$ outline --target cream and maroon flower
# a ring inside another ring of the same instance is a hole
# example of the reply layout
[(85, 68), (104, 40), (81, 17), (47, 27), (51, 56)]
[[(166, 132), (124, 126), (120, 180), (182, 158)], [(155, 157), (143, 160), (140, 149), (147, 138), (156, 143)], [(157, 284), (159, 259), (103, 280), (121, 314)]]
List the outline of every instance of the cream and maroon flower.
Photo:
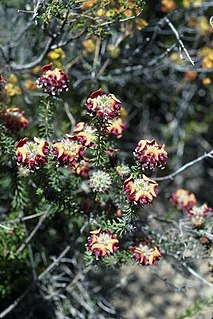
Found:
[(124, 181), (124, 191), (125, 191), (127, 195), (128, 201), (133, 203), (135, 204), (144, 205), (149, 204), (154, 200), (152, 199), (158, 195), (158, 183), (144, 175), (143, 176), (142, 178), (135, 178), (131, 175), (129, 178)]
[(108, 256), (112, 254), (118, 250), (119, 248), (119, 242), (116, 235), (113, 234), (110, 230), (108, 231), (101, 228), (98, 229), (90, 232), (91, 236), (89, 237), (88, 238), (88, 243), (87, 247), (89, 251), (93, 251), (92, 252), (96, 257), (98, 259), (102, 257)]
[(107, 173), (105, 171), (99, 170), (98, 171), (92, 172), (89, 180), (89, 184), (90, 188), (91, 188), (96, 192), (103, 193), (107, 191), (108, 191), (112, 184), (111, 176)]
[(97, 138), (96, 133), (96, 129), (84, 122), (80, 122), (75, 126), (74, 131), (75, 135), (79, 138), (79, 142), (86, 146), (87, 147), (94, 145), (95, 145)]
[(88, 165), (89, 163), (89, 159), (84, 157), (79, 163), (74, 166), (76, 167), (71, 168), (71, 170), (74, 174), (75, 173), (80, 176), (86, 178), (89, 176), (89, 173), (92, 169), (93, 168)]
[(158, 167), (162, 169), (165, 167), (166, 163), (167, 156), (167, 152), (165, 150), (165, 145), (158, 145), (154, 138), (153, 140), (140, 140), (134, 152), (134, 155), (135, 159), (139, 161), (143, 169), (147, 169), (152, 170), (156, 169)]
[(202, 216), (204, 217), (209, 215), (209, 214), (212, 210), (212, 208), (208, 207), (206, 203), (200, 206), (196, 206), (195, 204), (188, 212), (188, 215), (191, 216)]
[(90, 114), (93, 116), (101, 117), (105, 119), (111, 118), (115, 118), (118, 114), (118, 112), (121, 108), (121, 102), (116, 98), (114, 94), (105, 94), (102, 88), (98, 90), (93, 92), (87, 100), (86, 105), (88, 109)]
[(43, 89), (43, 91), (52, 95), (60, 94), (61, 92), (69, 90), (68, 89), (68, 84), (69, 80), (67, 75), (63, 70), (56, 68), (53, 71), (52, 67), (52, 63), (49, 64), (42, 67), (42, 74), (40, 78), (36, 81), (38, 87)]
[(42, 140), (35, 137), (34, 136), (34, 141), (28, 141), (28, 140), (27, 136), (26, 138), (22, 139), (17, 143), (16, 148), (16, 156), (17, 164), (27, 168), (31, 171), (38, 169), (43, 165), (47, 163), (47, 155), (49, 154), (49, 150), (47, 141)]
[(191, 221), (193, 225), (197, 228), (201, 228), (204, 223), (205, 223), (206, 219), (205, 217), (207, 217), (210, 213), (212, 210), (212, 208), (208, 207), (207, 204), (204, 204), (200, 206), (194, 206), (188, 211), (188, 215), (191, 217)]
[(66, 137), (64, 138), (60, 141), (53, 144), (52, 152), (56, 159), (58, 163), (58, 165), (67, 167), (72, 168), (76, 166), (76, 164), (80, 162), (80, 161), (83, 157), (84, 149), (84, 147), (81, 143), (80, 145), (78, 139), (75, 135), (71, 137)]
[(0, 111), (0, 120), (4, 121), (7, 128), (14, 129), (26, 128), (28, 125), (29, 121), (24, 116), (25, 112), (16, 107), (11, 107)]
[(180, 189), (176, 190), (178, 191), (172, 193), (171, 197), (171, 201), (175, 204), (177, 208), (181, 210), (186, 211), (190, 210), (197, 202), (196, 198), (194, 194), (188, 190)]
[(162, 257), (161, 253), (156, 245), (155, 245), (152, 247), (146, 244), (144, 245), (141, 243), (140, 242), (138, 246), (132, 246), (131, 245), (130, 250), (132, 253), (133, 258), (141, 265), (144, 266), (149, 266), (156, 265), (158, 260)]
[(112, 136), (119, 139), (120, 138), (121, 138), (124, 131), (126, 127), (126, 124), (122, 122), (122, 120), (123, 119), (120, 118), (116, 119), (112, 121), (111, 120), (109, 126), (107, 126), (107, 135)]

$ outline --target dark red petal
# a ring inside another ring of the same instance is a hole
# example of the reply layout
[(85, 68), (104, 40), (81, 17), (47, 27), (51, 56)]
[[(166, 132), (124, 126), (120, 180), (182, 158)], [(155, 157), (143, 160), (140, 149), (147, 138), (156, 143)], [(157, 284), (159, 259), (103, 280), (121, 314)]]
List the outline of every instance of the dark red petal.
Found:
[(44, 66), (41, 68), (42, 72), (42, 73), (46, 73), (48, 70), (52, 70), (52, 63), (48, 64)]
[(100, 88), (100, 89), (95, 91), (91, 93), (90, 98), (96, 98), (96, 97), (104, 95), (104, 92), (102, 88)]
[(26, 137), (23, 139), (22, 139), (17, 143), (16, 148), (21, 147), (27, 142), (28, 138)]

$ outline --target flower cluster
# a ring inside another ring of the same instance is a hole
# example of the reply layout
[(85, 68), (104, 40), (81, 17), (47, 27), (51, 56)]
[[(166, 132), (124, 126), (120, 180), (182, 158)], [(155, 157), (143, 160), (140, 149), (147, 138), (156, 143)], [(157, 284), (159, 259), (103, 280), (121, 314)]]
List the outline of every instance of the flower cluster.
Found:
[(90, 170), (92, 169), (89, 165), (89, 159), (85, 157), (79, 162), (79, 163), (74, 166), (76, 167), (71, 168), (71, 171), (82, 177), (87, 178), (89, 175)]
[(57, 48), (49, 52), (47, 56), (50, 60), (54, 61), (58, 59), (63, 58), (65, 57), (65, 53), (61, 48)]
[(202, 68), (205, 69), (212, 69), (213, 67), (213, 49), (211, 48), (206, 47), (202, 49), (198, 54), (201, 58), (202, 56)]
[(24, 116), (25, 112), (16, 107), (11, 107), (0, 111), (0, 120), (4, 121), (7, 128), (14, 129), (26, 128), (28, 125), (29, 121)]
[(101, 228), (98, 229), (90, 232), (91, 236), (88, 237), (88, 243), (87, 247), (89, 251), (91, 251), (96, 257), (98, 259), (102, 257), (111, 255), (119, 249), (119, 242), (116, 236), (111, 232), (113, 231), (107, 231)]
[(17, 143), (16, 148), (16, 156), (17, 164), (27, 168), (31, 171), (35, 171), (34, 170), (39, 168), (43, 165), (47, 163), (47, 155), (49, 154), (49, 150), (47, 141), (41, 140), (35, 137), (34, 136), (34, 141), (28, 141), (28, 140), (27, 136), (26, 138), (22, 139)]
[(56, 68), (53, 71), (52, 67), (52, 63), (49, 64), (42, 67), (42, 74), (40, 78), (36, 81), (38, 87), (43, 89), (45, 93), (49, 93), (49, 94), (54, 96), (55, 95), (68, 90), (68, 84), (69, 80), (67, 75), (63, 70)]
[(158, 183), (144, 175), (143, 176), (142, 178), (135, 178), (134, 179), (132, 175), (124, 181), (124, 191), (126, 192), (127, 196), (129, 202), (131, 202), (135, 204), (144, 205), (149, 204), (154, 200), (152, 199), (158, 195)]
[(201, 228), (205, 222), (206, 221), (206, 217), (209, 215), (212, 210), (212, 208), (208, 207), (206, 203), (200, 206), (197, 205), (197, 201), (195, 195), (191, 192), (187, 190), (181, 189), (178, 190), (172, 194), (171, 201), (175, 204), (177, 208), (188, 213), (188, 215), (191, 219), (191, 223), (197, 228)]
[(142, 169), (146, 169), (153, 170), (157, 168), (158, 167), (162, 169), (165, 167), (166, 163), (167, 156), (167, 152), (165, 150), (165, 145), (158, 145), (154, 138), (153, 140), (140, 140), (134, 152), (134, 156), (136, 160), (138, 160), (142, 167)]
[(176, 190), (178, 191), (172, 193), (171, 199), (172, 203), (176, 205), (177, 208), (183, 211), (187, 211), (193, 207), (197, 202), (196, 198), (194, 194), (188, 190), (180, 189)]
[(109, 189), (112, 184), (111, 176), (107, 173), (105, 171), (99, 170), (98, 171), (92, 172), (92, 173), (89, 180), (89, 185), (93, 190), (93, 191), (101, 193), (105, 192)]
[(187, 8), (192, 5), (195, 7), (199, 6), (204, 0), (185, 0), (181, 1), (183, 2), (183, 7)]
[(89, 114), (93, 116), (101, 117), (104, 119), (115, 118), (118, 114), (118, 112), (121, 108), (121, 102), (113, 95), (115, 94), (105, 94), (102, 88), (98, 90), (93, 92), (89, 97), (86, 102), (86, 106), (89, 110)]
[(119, 176), (123, 178), (125, 178), (131, 174), (131, 171), (128, 165), (124, 164), (123, 164), (116, 166), (116, 171)]
[(19, 86), (17, 84), (18, 80), (16, 76), (13, 74), (12, 73), (9, 77), (9, 78), (5, 86), (6, 91), (8, 96), (11, 97), (16, 96), (14, 95), (19, 95), (21, 94), (21, 90)]
[(144, 266), (149, 266), (156, 265), (158, 260), (161, 258), (161, 253), (156, 245), (150, 248), (148, 245), (149, 244), (142, 244), (140, 241), (139, 244), (136, 246), (132, 246), (131, 245), (130, 250), (132, 253), (133, 258), (141, 265)]
[[(87, 0), (83, 2), (82, 6), (82, 10), (85, 10), (90, 9), (89, 12), (101, 21), (105, 18), (116, 18), (117, 15), (120, 14), (126, 18), (134, 17), (135, 16), (139, 15), (140, 11), (140, 10), (137, 5), (136, 1), (130, 1), (132, 0), (125, 1), (125, 5), (122, 0), (112, 1), (108, 1), (108, 3), (107, 4), (104, 0), (100, 2), (100, 4), (96, 9), (95, 5), (97, 1), (95, 0)], [(137, 29), (140, 30), (146, 26), (147, 26), (147, 22), (144, 20), (140, 18), (135, 18), (134, 21)], [(132, 29), (132, 23), (128, 22), (128, 27)], [(92, 7), (94, 7), (94, 10), (91, 10)]]
[(120, 138), (121, 138), (124, 131), (126, 127), (126, 126), (125, 122), (124, 124), (121, 118), (120, 118), (110, 121), (109, 125), (107, 127), (107, 134), (110, 136), (112, 136), (119, 139)]
[(194, 206), (188, 211), (188, 215), (191, 217), (191, 221), (193, 225), (197, 228), (203, 227), (202, 226), (205, 222), (205, 217), (207, 217), (210, 213), (212, 210), (212, 208), (208, 207), (207, 204), (204, 204), (200, 206)]
[(80, 161), (82, 158), (83, 160), (84, 147), (81, 143), (80, 145), (78, 138), (75, 136), (68, 136), (53, 144), (52, 152), (56, 160), (57, 160), (58, 166), (63, 166), (71, 168), (75, 167)]
[(89, 125), (84, 122), (80, 122), (75, 126), (74, 131), (75, 134), (78, 138), (80, 143), (87, 147), (92, 146), (96, 143), (97, 138), (96, 133), (96, 129)]

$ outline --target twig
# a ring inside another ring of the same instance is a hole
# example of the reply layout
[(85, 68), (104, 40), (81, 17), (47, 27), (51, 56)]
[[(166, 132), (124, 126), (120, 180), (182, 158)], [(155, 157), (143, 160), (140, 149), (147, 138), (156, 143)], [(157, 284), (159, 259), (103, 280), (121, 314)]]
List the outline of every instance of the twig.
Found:
[(32, 219), (36, 218), (46, 213), (42, 212), (41, 212), (39, 213), (33, 214), (31, 215), (18, 218), (11, 220), (1, 221), (1, 224), (9, 224), (16, 223)]
[(49, 273), (53, 271), (55, 267), (59, 265), (59, 264), (63, 258), (68, 252), (70, 250), (71, 246), (70, 245), (66, 247), (58, 257), (59, 258), (56, 258), (50, 266), (38, 276), (38, 280), (40, 281), (41, 280)]
[(6, 230), (11, 230), (11, 228), (3, 225), (1, 224), (0, 223), (0, 228), (2, 228)]
[(40, 219), (37, 224), (34, 228), (33, 230), (21, 245), (16, 252), (16, 255), (19, 255), (28, 244), (31, 240), (42, 225), (44, 220), (47, 216), (48, 212), (46, 212)]
[(68, 103), (65, 102), (64, 105), (64, 107), (66, 114), (69, 119), (71, 126), (71, 132), (72, 132), (76, 123), (75, 119), (71, 113), (69, 109), (69, 107)]
[(51, 38), (49, 38), (44, 49), (40, 55), (33, 61), (29, 63), (23, 64), (18, 64), (12, 63), (11, 66), (12, 69), (15, 70), (19, 71), (33, 68), (34, 67), (38, 64), (41, 63), (45, 56), (49, 50), (53, 41), (53, 39)]
[(185, 53), (188, 59), (191, 63), (193, 65), (194, 65), (194, 61), (192, 60), (190, 56), (181, 39), (180, 38), (178, 31), (177, 31), (172, 23), (168, 18), (169, 17), (165, 17), (164, 19), (170, 28), (173, 32), (180, 46), (180, 47)]
[(203, 282), (207, 285), (211, 287), (213, 287), (213, 284), (208, 281), (196, 272), (189, 266), (184, 262), (180, 263), (193, 275)]
[(205, 154), (192, 161), (187, 163), (180, 168), (178, 169), (174, 172), (170, 174), (163, 177), (158, 177), (154, 179), (157, 181), (162, 181), (169, 180), (173, 180), (173, 176), (174, 177), (189, 167), (194, 165), (195, 164), (208, 157), (211, 158), (213, 158), (213, 151), (212, 149), (209, 153), (205, 153)]

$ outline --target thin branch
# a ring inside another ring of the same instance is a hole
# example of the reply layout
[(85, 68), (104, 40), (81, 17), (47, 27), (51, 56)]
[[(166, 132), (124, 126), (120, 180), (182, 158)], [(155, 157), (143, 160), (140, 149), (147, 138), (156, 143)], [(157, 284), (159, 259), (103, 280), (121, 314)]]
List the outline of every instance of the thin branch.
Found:
[(33, 230), (21, 245), (17, 250), (16, 253), (16, 255), (19, 255), (23, 250), (29, 243), (33, 237), (34, 237), (36, 233), (40, 228), (42, 226), (43, 222), (47, 216), (48, 212), (46, 212), (40, 219), (37, 224), (34, 228)]
[(134, 19), (140, 16), (142, 12), (141, 10), (139, 13), (133, 16), (132, 16), (118, 20), (117, 22), (117, 20), (107, 21), (103, 23), (96, 25), (91, 25), (91, 27), (99, 28), (100, 27), (112, 25), (112, 24), (117, 23), (126, 22)]
[(207, 285), (211, 287), (213, 287), (213, 284), (208, 281), (199, 274), (193, 270), (193, 269), (184, 262), (180, 263), (193, 275), (203, 282)]
[(50, 48), (53, 41), (53, 39), (51, 38), (49, 38), (44, 49), (40, 55), (33, 61), (29, 63), (24, 64), (20, 64), (12, 63), (11, 66), (12, 69), (18, 71), (29, 69), (33, 68), (34, 67), (40, 63), (41, 63), (45, 56), (48, 52)]
[(0, 223), (0, 228), (2, 228), (9, 231), (12, 230), (10, 227), (5, 226), (1, 224)]
[(39, 212), (41, 213), (36, 213), (31, 215), (18, 218), (11, 220), (1, 221), (1, 225), (4, 224), (9, 224), (18, 223), (24, 221), (33, 219), (38, 217), (46, 213), (42, 212)]
[(187, 50), (184, 45), (184, 44), (180, 38), (178, 31), (176, 29), (172, 23), (168, 18), (169, 17), (165, 17), (164, 19), (170, 28), (173, 32), (180, 46), (180, 47), (185, 53), (188, 59), (191, 63), (193, 65), (194, 65), (194, 61), (191, 58)]
[(169, 180), (173, 180), (174, 177), (179, 174), (183, 171), (189, 167), (194, 165), (206, 158), (209, 157), (209, 158), (213, 158), (213, 151), (212, 149), (209, 153), (205, 153), (205, 154), (192, 161), (187, 163), (180, 168), (178, 169), (174, 172), (170, 174), (163, 177), (158, 177), (154, 179), (157, 181), (162, 181)]
[(75, 119), (69, 109), (69, 106), (67, 102), (64, 103), (64, 108), (67, 116), (69, 119), (71, 126), (71, 132), (72, 132), (76, 123)]

